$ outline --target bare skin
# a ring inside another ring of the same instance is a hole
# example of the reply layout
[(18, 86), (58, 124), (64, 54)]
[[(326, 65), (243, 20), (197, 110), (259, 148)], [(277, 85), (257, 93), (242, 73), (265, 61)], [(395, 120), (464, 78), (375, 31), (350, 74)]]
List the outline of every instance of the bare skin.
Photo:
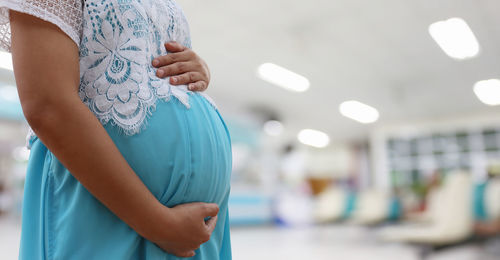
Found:
[(169, 54), (155, 58), (152, 62), (152, 65), (158, 69), (156, 75), (161, 78), (170, 77), (170, 83), (173, 85), (188, 85), (189, 90), (194, 91), (203, 91), (207, 89), (210, 81), (210, 73), (207, 65), (204, 60), (199, 57), (194, 51), (176, 42), (165, 43), (165, 47)]
[(188, 85), (189, 90), (194, 91), (203, 91), (207, 88), (210, 81), (210, 73), (206, 64), (194, 51), (176, 42), (169, 42), (165, 44), (166, 51), (172, 52), (167, 55), (155, 58), (152, 62), (152, 65), (158, 69), (156, 75), (161, 78), (170, 77), (170, 83), (173, 85)]
[[(37, 136), (82, 185), (103, 204), (138, 233), (168, 252), (181, 257), (189, 257), (194, 255), (194, 251), (209, 239), (215, 227), (219, 208), (217, 204), (197, 203), (184, 204), (171, 208), (166, 207), (159, 202), (142, 182), (125, 160), (97, 118), (81, 101), (78, 95), (79, 77), (79, 61), (78, 48), (74, 42), (55, 25), (26, 14), (11, 11), (12, 54), (16, 81), (24, 115)], [(205, 223), (205, 217), (213, 217)]]

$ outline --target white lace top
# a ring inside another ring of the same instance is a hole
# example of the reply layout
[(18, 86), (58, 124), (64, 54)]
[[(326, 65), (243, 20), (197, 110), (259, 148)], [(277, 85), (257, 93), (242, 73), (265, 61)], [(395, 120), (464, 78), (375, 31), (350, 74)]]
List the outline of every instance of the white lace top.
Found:
[[(0, 47), (10, 52), (10, 30), (8, 9), (26, 13), (55, 24), (78, 45), (80, 52), (80, 83), (79, 94), (81, 99), (103, 124), (111, 123), (118, 126), (128, 135), (138, 134), (145, 126), (146, 119), (154, 110), (158, 99), (168, 100), (173, 96), (189, 108), (187, 86), (171, 86), (168, 79), (157, 78), (151, 62), (154, 57), (166, 54), (163, 43), (174, 40), (190, 48), (191, 43), (188, 23), (180, 7), (172, 0), (0, 0)], [(28, 149), (34, 134), (31, 128), (27, 138)], [(211, 103), (213, 103), (209, 97), (202, 93)]]

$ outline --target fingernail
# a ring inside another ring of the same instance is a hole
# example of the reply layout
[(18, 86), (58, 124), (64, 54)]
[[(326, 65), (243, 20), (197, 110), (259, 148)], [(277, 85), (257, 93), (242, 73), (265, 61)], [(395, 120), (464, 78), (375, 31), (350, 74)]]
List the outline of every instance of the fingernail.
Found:
[(191, 84), (189, 86), (188, 84), (188, 89), (192, 91), (195, 90), (195, 86)]
[(160, 64), (158, 63), (160, 63), (158, 59), (154, 59), (153, 61), (153, 65), (156, 66)]
[(157, 70), (157, 75), (160, 77), (164, 75), (164, 71), (162, 70)]
[(172, 77), (171, 79), (173, 83), (175, 83), (179, 80), (175, 77)]

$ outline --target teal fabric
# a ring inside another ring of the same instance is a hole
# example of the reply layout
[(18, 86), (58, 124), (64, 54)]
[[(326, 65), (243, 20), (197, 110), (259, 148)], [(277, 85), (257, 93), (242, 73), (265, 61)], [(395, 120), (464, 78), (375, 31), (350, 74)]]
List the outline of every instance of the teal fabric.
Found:
[(487, 185), (486, 181), (482, 183), (476, 184), (474, 188), (474, 198), (473, 209), (474, 215), (476, 220), (481, 221), (483, 221), (488, 220), (488, 216), (487, 211), (485, 205), (485, 192)]
[[(112, 139), (130, 165), (159, 201), (168, 207), (191, 202), (204, 202), (217, 203), (220, 207), (218, 222), (210, 240), (198, 249), (194, 258), (200, 260), (231, 260), (231, 250), (227, 204), (230, 190), (230, 178), (232, 161), (230, 137), (225, 124), (217, 110), (203, 97), (196, 93), (190, 93), (190, 110), (176, 99), (159, 102), (155, 111), (149, 119), (147, 127), (141, 133), (131, 136), (124, 135), (119, 127), (109, 124), (104, 126)], [(154, 244), (140, 236), (111, 212), (85, 189), (44, 145), (39, 139), (35, 138), (32, 142), (32, 148), (28, 166), (24, 197), (20, 259), (34, 260), (39, 259), (162, 259), (171, 260), (180, 258), (167, 254)]]
[(402, 212), (402, 206), (401, 202), (399, 198), (395, 196), (393, 196), (390, 200), (389, 210), (388, 215), (388, 220), (394, 221), (400, 219)]
[(356, 193), (353, 191), (348, 191), (347, 194), (346, 198), (344, 211), (343, 216), (344, 219), (346, 219), (352, 216), (352, 214), (354, 211), (356, 203), (356, 198), (357, 200)]

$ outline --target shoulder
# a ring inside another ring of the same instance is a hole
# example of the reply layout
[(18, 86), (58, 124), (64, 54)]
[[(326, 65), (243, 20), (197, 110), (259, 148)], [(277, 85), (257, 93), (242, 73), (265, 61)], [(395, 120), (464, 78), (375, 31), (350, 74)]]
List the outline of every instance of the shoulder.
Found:
[(78, 47), (82, 30), (82, 16), (83, 0), (0, 0), (0, 48), (10, 51), (11, 38), (10, 31), (10, 19), (9, 14), (11, 10), (31, 15), (38, 18), (51, 23), (55, 25), (73, 40)]

